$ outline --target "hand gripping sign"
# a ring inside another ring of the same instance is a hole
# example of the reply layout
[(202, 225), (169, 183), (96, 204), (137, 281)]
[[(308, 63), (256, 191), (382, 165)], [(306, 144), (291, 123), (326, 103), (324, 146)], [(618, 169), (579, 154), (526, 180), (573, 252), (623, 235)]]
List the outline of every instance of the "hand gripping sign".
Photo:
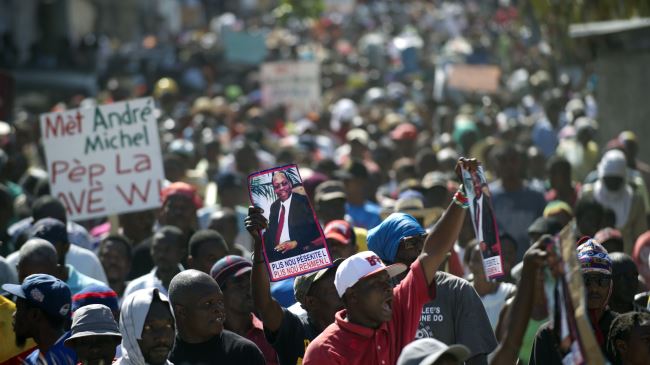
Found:
[(504, 275), (501, 252), (501, 247), (496, 219), (492, 205), (491, 196), (484, 175), (483, 167), (479, 166), (477, 170), (472, 172), (465, 169), (461, 169), (463, 183), (469, 204), (469, 211), (476, 237), (479, 243), (483, 259), (483, 264), (486, 275), (490, 279), (499, 277)]
[(263, 209), (264, 215), (268, 221), (268, 227), (261, 234), (264, 252), (270, 276), (270, 281), (277, 281), (314, 271), (331, 266), (332, 260), (327, 247), (325, 238), (317, 218), (306, 194), (296, 165), (288, 165), (250, 174), (248, 178), (249, 194), (252, 204)]

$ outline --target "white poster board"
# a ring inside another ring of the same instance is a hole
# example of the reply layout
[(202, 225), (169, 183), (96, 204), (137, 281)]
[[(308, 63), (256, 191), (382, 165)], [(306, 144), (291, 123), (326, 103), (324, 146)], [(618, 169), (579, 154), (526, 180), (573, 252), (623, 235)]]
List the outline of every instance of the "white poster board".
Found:
[(319, 64), (315, 62), (275, 62), (263, 64), (261, 68), (261, 81), (262, 103), (263, 107), (268, 108), (284, 104), (287, 108), (287, 114), (291, 120), (296, 120), (304, 116), (310, 112), (319, 112), (321, 105), (320, 70)]
[(88, 108), (43, 114), (40, 118), (41, 135), (44, 148), (52, 195), (58, 198), (66, 207), (69, 219), (80, 220), (153, 208), (160, 206), (160, 191), (164, 176), (157, 124), (154, 115), (154, 102), (151, 97)]

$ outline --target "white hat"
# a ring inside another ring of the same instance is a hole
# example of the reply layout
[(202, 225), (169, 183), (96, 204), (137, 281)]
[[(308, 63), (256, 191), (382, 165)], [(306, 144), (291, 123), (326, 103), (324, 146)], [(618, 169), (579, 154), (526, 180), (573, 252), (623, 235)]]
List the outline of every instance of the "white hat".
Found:
[(387, 266), (384, 264), (377, 254), (371, 251), (363, 251), (351, 256), (343, 261), (339, 266), (336, 272), (334, 283), (339, 296), (342, 298), (347, 289), (355, 285), (361, 279), (380, 272), (384, 270), (388, 273), (390, 277), (394, 277), (405, 271), (408, 268), (403, 264), (395, 264)]
[(434, 364), (443, 354), (452, 354), (458, 361), (463, 362), (469, 358), (470, 352), (466, 346), (459, 344), (448, 346), (442, 342), (432, 338), (425, 338), (414, 341), (405, 346), (397, 361), (397, 365), (429, 365)]

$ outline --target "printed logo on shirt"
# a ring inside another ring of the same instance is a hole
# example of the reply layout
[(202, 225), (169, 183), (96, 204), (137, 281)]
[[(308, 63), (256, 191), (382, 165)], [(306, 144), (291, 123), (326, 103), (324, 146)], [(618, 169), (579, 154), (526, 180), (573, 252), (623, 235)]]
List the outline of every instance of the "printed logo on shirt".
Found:
[(434, 322), (444, 322), (444, 316), (441, 311), (440, 307), (424, 306), (421, 316), (419, 329), (416, 332), (416, 339), (427, 338), (435, 338), (432, 327), (430, 324)]

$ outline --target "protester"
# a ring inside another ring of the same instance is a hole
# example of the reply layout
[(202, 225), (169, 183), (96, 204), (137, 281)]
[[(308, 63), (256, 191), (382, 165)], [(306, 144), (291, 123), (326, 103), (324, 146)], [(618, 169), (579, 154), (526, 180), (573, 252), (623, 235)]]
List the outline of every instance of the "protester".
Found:
[(252, 364), (265, 364), (263, 355), (254, 343), (234, 333), (224, 329), (225, 316), (224, 297), (218, 285), (213, 278), (206, 274), (196, 270), (186, 270), (175, 276), (170, 285), (170, 296), (178, 328), (176, 342), (170, 357), (170, 361), (175, 364), (216, 364), (225, 363)]
[(208, 224), (208, 229), (216, 231), (222, 236), (229, 249), (229, 254), (240, 255), (238, 256), (246, 257), (250, 256), (250, 251), (240, 243), (240, 232), (238, 218), (239, 220), (237, 213), (232, 208), (224, 207), (214, 212), (210, 217), (210, 220)]
[(593, 185), (588, 184), (583, 187), (581, 198), (592, 198), (605, 207), (614, 211), (616, 220), (614, 227), (622, 232), (625, 245), (624, 252), (631, 255), (633, 248), (632, 242), (640, 235), (647, 230), (646, 209), (641, 196), (627, 182), (627, 164), (623, 152), (616, 150), (611, 150), (605, 153), (598, 166), (598, 179)]
[(174, 344), (174, 338), (176, 327), (172, 309), (166, 296), (162, 294), (155, 288), (148, 288), (135, 291), (124, 298), (121, 307), (119, 324), (122, 337), (121, 348), (122, 356), (112, 363), (118, 365), (136, 365), (146, 364), (157, 365), (172, 364), (168, 359)]
[(635, 305), (634, 300), (639, 288), (638, 273), (636, 266), (633, 260), (629, 255), (619, 252), (609, 253), (612, 264), (612, 290), (608, 304), (610, 309), (617, 313), (624, 313), (632, 311), (636, 311), (645, 310), (645, 308), (639, 308)]
[[(471, 364), (487, 364), (487, 356), (497, 345), (490, 323), (480, 298), (472, 287), (466, 280), (438, 270), (434, 277), (436, 284), (436, 297), (431, 301), (425, 304), (422, 310), (416, 338), (434, 338), (449, 345), (456, 344), (462, 344), (470, 349), (470, 357), (467, 362)], [(404, 265), (411, 265), (417, 261), (422, 246), (426, 240), (426, 232), (414, 218), (404, 213), (393, 213), (380, 224), (369, 232), (368, 245), (382, 260), (391, 263), (400, 263)], [(464, 253), (473, 252), (468, 245)]]
[[(270, 292), (269, 275), (263, 258), (261, 238), (258, 231), (266, 227), (267, 223), (259, 208), (249, 207), (249, 215), (246, 220), (247, 229), (253, 237), (254, 241), (253, 268), (251, 277), (254, 305), (264, 324), (266, 338), (277, 352), (280, 365), (292, 365), (302, 361), (308, 345), (321, 332), (334, 321), (334, 314), (343, 307), (338, 295), (334, 295), (335, 291), (334, 278), (335, 268), (325, 269), (296, 279), (293, 286), (296, 299), (303, 300), (305, 313), (297, 315), (280, 305), (277, 300), (272, 297)], [(308, 296), (309, 291), (314, 294)]]
[(223, 237), (218, 232), (211, 230), (199, 230), (191, 236), (189, 243), (189, 255), (187, 260), (188, 264), (188, 268), (198, 270), (208, 274), (215, 263), (220, 260), (228, 254), (229, 249)]
[(151, 272), (132, 280), (127, 286), (122, 297), (125, 297), (138, 290), (148, 288), (154, 288), (158, 289), (160, 293), (166, 295), (168, 288), (173, 277), (178, 273), (184, 270), (181, 262), (187, 251), (184, 235), (180, 229), (174, 226), (163, 226), (154, 234), (151, 249), (151, 255), (155, 265)]
[(369, 175), (366, 167), (360, 161), (351, 161), (343, 170), (339, 171), (339, 177), (343, 179), (345, 186), (347, 199), (346, 208), (346, 212), (350, 217), (354, 226), (370, 229), (379, 224), (381, 220), (379, 215), (380, 209), (378, 205), (369, 201), (368, 197), (372, 195), (367, 192)]
[(17, 297), (16, 308), (14, 315), (14, 330), (16, 337), (16, 344), (22, 346), (28, 338), (33, 338), (38, 348), (25, 358), (25, 364), (34, 365), (44, 362), (48, 364), (58, 364), (73, 365), (77, 364), (77, 358), (75, 353), (64, 346), (64, 342), (72, 335), (69, 331), (65, 331), (64, 326), (69, 318), (71, 303), (71, 294), (67, 285), (62, 281), (50, 275), (44, 274), (34, 274), (25, 278), (21, 285), (7, 284), (1, 286), (4, 290)]
[(608, 348), (613, 356), (613, 364), (618, 365), (637, 365), (646, 364), (650, 355), (650, 351), (647, 343), (650, 336), (650, 314), (643, 312), (628, 312), (620, 315), (612, 322), (608, 342)]
[(84, 289), (78, 293), (72, 296), (72, 301), (71, 310), (73, 314), (79, 309), (86, 306), (97, 304), (102, 305), (110, 309), (116, 321), (119, 321), (119, 314), (120, 306), (118, 300), (117, 294), (112, 290), (110, 288), (103, 285), (93, 285)]
[(464, 262), (468, 265), (473, 275), (471, 282), (472, 286), (480, 297), (493, 330), (496, 328), (500, 312), (507, 300), (515, 294), (516, 286), (512, 284), (504, 282), (492, 281), (488, 280), (483, 265), (483, 257), (479, 246), (475, 242), (466, 248)]
[(3, 340), (3, 345), (0, 349), (0, 362), (9, 365), (19, 365), (23, 363), (23, 359), (27, 357), (33, 350), (37, 346), (33, 339), (29, 339), (23, 343), (17, 343), (22, 341), (16, 341), (17, 338), (13, 328), (13, 319), (16, 308), (16, 304), (4, 296), (0, 295), (0, 335)]
[(633, 249), (632, 257), (636, 265), (640, 275), (639, 277), (646, 289), (650, 289), (650, 231), (647, 231), (638, 237), (638, 238), (635, 242), (634, 251)]
[(341, 220), (345, 219), (346, 209), (347, 195), (345, 191), (345, 187), (342, 182), (335, 180), (330, 180), (322, 183), (317, 186), (315, 192), (315, 197), (314, 201), (315, 205), (315, 210), (322, 226), (326, 225), (333, 220)]
[[(586, 304), (589, 318), (594, 328), (595, 338), (605, 357), (610, 357), (606, 344), (612, 321), (616, 318), (616, 313), (609, 309), (607, 305), (612, 292), (612, 262), (606, 250), (598, 243), (592, 239), (588, 239), (577, 247), (577, 255), (580, 263), (586, 291)], [(534, 343), (530, 360), (530, 364), (562, 364), (562, 360), (567, 349), (561, 347), (548, 322), (538, 330)]]
[(546, 204), (544, 198), (540, 193), (529, 188), (521, 176), (521, 154), (514, 145), (507, 144), (495, 147), (491, 152), (491, 158), (496, 167), (498, 179), (489, 185), (489, 189), (492, 195), (492, 202), (497, 221), (501, 229), (511, 235), (517, 241), (517, 262), (521, 261), (524, 253), (528, 247), (527, 229), (534, 220), (541, 215)]
[(332, 220), (327, 224), (323, 230), (327, 243), (330, 254), (334, 259), (341, 258), (345, 259), (358, 252), (358, 248), (356, 244), (356, 236), (353, 227), (346, 220)]
[[(453, 203), (447, 210), (432, 232), (426, 238), (421, 254), (412, 265), (407, 275), (395, 289), (391, 288), (389, 279), (403, 273), (407, 266), (399, 263), (386, 267), (377, 255), (369, 251), (361, 252), (346, 259), (337, 269), (335, 281), (336, 290), (343, 301), (345, 309), (336, 313), (335, 321), (310, 344), (305, 354), (304, 364), (333, 363), (395, 363), (402, 349), (415, 335), (419, 322), (422, 306), (435, 296), (435, 273), (456, 240), (464, 219), (464, 209)], [(462, 159), (458, 163), (469, 169), (476, 169), (476, 162)], [(389, 244), (396, 249), (394, 242)]]
[(210, 274), (220, 287), (224, 298), (225, 317), (224, 328), (250, 340), (262, 351), (267, 364), (278, 364), (278, 357), (276, 352), (265, 338), (263, 323), (253, 312), (254, 308), (251, 287), (251, 280), (252, 261), (232, 254), (217, 261), (212, 268)]
[[(181, 232), (181, 239), (186, 244), (192, 235), (198, 228), (197, 210), (202, 207), (202, 203), (195, 188), (188, 184), (181, 182), (176, 182), (163, 189), (161, 193), (162, 206), (158, 215), (158, 227), (171, 226), (178, 228)], [(150, 238), (139, 244), (133, 249), (133, 259), (132, 270), (128, 279), (134, 279), (146, 274), (154, 268), (155, 264), (152, 254), (152, 248), (156, 233), (154, 233)], [(186, 256), (187, 246), (185, 246), (182, 261), (184, 262)]]
[(71, 329), (71, 336), (65, 341), (65, 345), (73, 349), (77, 356), (77, 362), (84, 364), (107, 364), (112, 363), (115, 359), (115, 352), (116, 346), (120, 343), (122, 338), (112, 312), (108, 307), (100, 304), (90, 304), (74, 312)]
[(109, 235), (100, 242), (98, 250), (98, 256), (105, 271), (107, 273), (108, 283), (111, 289), (116, 292), (119, 298), (122, 298), (128, 284), (127, 277), (131, 270), (132, 258), (132, 246), (131, 241), (125, 236), (116, 234), (114, 235)]
[[(80, 274), (94, 282), (98, 281), (103, 283), (107, 282), (106, 275), (96, 255), (90, 251), (70, 243), (69, 239), (69, 235), (63, 222), (54, 218), (44, 218), (37, 221), (29, 227), (28, 238), (42, 238), (48, 241), (57, 248), (57, 252), (59, 257), (58, 261), (60, 265), (67, 265), (72, 268), (70, 274), (75, 273)], [(7, 261), (15, 265), (20, 258), (18, 251), (7, 257)]]

